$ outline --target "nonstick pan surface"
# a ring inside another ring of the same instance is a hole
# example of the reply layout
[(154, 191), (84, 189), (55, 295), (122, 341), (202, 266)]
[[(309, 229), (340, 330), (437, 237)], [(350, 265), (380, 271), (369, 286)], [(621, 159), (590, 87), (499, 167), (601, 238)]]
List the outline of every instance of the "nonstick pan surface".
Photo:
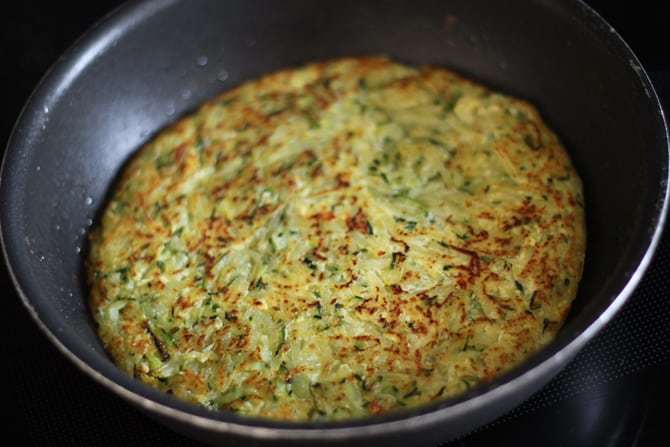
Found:
[[(581, 2), (517, 1), (376, 2), (226, 1), (151, 1), (126, 4), (87, 34), (57, 62), (31, 97), (17, 123), (7, 149), (0, 178), (0, 218), (3, 247), (17, 289), (33, 318), (60, 350), (93, 378), (174, 428), (210, 442), (248, 439), (293, 442), (395, 442), (444, 440), (490, 420), (522, 401), (556, 374), (622, 305), (649, 264), (664, 222), (667, 195), (668, 141), (666, 126), (655, 92), (640, 64), (614, 30)], [(341, 56), (385, 54), (406, 63), (440, 65), (537, 104), (550, 125), (559, 133), (585, 183), (588, 236), (587, 262), (580, 292), (564, 329), (553, 344), (518, 369), (455, 400), (383, 417), (338, 424), (292, 424), (241, 418), (227, 412), (213, 413), (175, 400), (130, 379), (111, 363), (99, 342), (87, 308), (82, 262), (86, 252), (85, 236), (125, 160), (161, 128), (215, 94), (249, 79), (279, 68)]]

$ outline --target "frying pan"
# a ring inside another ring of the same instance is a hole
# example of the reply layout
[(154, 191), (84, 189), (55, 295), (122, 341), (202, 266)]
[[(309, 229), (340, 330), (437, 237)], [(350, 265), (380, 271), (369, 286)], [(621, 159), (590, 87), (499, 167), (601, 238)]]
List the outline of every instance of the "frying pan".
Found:
[[(6, 262), (21, 299), (41, 330), (73, 362), (96, 381), (174, 429), (213, 444), (374, 444), (433, 443), (450, 439), (494, 419), (520, 403), (556, 375), (623, 305), (649, 264), (665, 222), (668, 192), (668, 133), (662, 109), (644, 69), (618, 33), (581, 1), (516, 0), (509, 2), (470, 0), (381, 2), (342, 0), (334, 2), (236, 0), (160, 1), (128, 2), (94, 27), (58, 60), (30, 97), (17, 122), (7, 148), (0, 175), (0, 230)], [(101, 346), (87, 308), (87, 295), (82, 266), (86, 251), (86, 235), (121, 167), (131, 154), (161, 128), (215, 94), (251, 78), (281, 68), (333, 57), (384, 54), (406, 63), (446, 66), (498, 90), (533, 101), (565, 144), (584, 182), (588, 236), (587, 260), (580, 290), (566, 324), (553, 343), (516, 369), (457, 398), (383, 416), (337, 423), (288, 423), (241, 417), (225, 411), (215, 413), (177, 400), (131, 379), (112, 364)]]

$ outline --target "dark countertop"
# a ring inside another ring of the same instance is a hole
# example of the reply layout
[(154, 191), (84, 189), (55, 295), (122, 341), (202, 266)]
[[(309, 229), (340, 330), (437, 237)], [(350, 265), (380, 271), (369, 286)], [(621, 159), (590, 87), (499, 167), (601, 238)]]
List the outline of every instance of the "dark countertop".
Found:
[[(670, 386), (665, 379), (670, 375), (670, 311), (670, 232), (666, 232), (657, 256), (638, 290), (616, 317), (555, 380), (516, 410), (466, 438), (449, 444), (454, 446), (505, 445), (656, 445), (655, 440), (665, 426), (665, 404), (670, 396)], [(8, 429), (16, 445), (143, 445), (184, 446), (197, 444), (162, 427), (82, 374), (47, 341), (25, 311), (14, 291), (3, 264), (0, 268), (0, 283), (6, 303), (1, 314), (0, 350), (8, 368), (9, 414)], [(28, 0), (8, 7), (0, 6), (3, 69), (0, 74), (5, 87), (0, 139), (6, 140), (23, 104), (40, 78), (63, 51), (86, 29), (121, 2), (105, 0), (83, 4)], [(660, 1), (615, 2), (589, 1), (626, 39), (650, 73), (665, 101), (666, 110), (670, 110), (670, 56), (666, 48), (659, 48), (659, 34), (663, 27)]]

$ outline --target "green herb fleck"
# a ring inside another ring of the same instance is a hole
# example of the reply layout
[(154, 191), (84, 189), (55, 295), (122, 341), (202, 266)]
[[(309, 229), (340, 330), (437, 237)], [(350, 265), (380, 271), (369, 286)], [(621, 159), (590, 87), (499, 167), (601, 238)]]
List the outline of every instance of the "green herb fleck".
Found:
[(155, 162), (155, 168), (158, 170), (171, 165), (174, 164), (175, 160), (172, 152), (170, 152), (159, 155)]
[(543, 326), (542, 333), (544, 333), (547, 329), (551, 329), (558, 325), (558, 323), (554, 321), (548, 319), (544, 319), (543, 322)]
[(250, 285), (249, 289), (252, 290), (261, 290), (266, 288), (267, 284), (264, 282), (262, 277), (260, 277), (255, 281), (253, 281)]
[(524, 123), (529, 121), (529, 119), (526, 113), (520, 110), (516, 110), (516, 115), (520, 122)]
[(317, 129), (321, 127), (320, 124), (319, 120), (311, 116), (307, 116), (307, 119), (309, 126), (310, 129)]
[(516, 280), (514, 281), (516, 289), (522, 294), (526, 293), (525, 292), (523, 284)]
[(302, 260), (303, 264), (304, 264), (310, 269), (314, 271), (316, 271), (318, 266), (317, 265), (310, 257), (304, 257)]
[(530, 134), (526, 134), (523, 138), (525, 143), (530, 149), (535, 151), (540, 149), (542, 146), (541, 142), (532, 137)]
[(390, 266), (391, 269), (394, 269), (397, 265), (405, 260), (406, 256), (401, 252), (393, 252), (392, 254), (392, 258)]
[(455, 92), (451, 97), (446, 103), (444, 107), (444, 111), (447, 112), (452, 112), (455, 107), (457, 103), (461, 98), (463, 96), (463, 92)]
[(322, 318), (322, 307), (320, 302), (317, 302), (317, 311), (315, 315), (312, 317), (315, 319), (321, 320)]
[(382, 173), (381, 171), (380, 176), (384, 181), (386, 184), (390, 184), (390, 182), (387, 176), (383, 171)]
[(533, 291), (531, 298), (529, 302), (529, 309), (532, 310), (530, 311), (539, 309), (541, 306), (541, 304), (537, 302), (536, 298), (537, 296), (537, 291)]
[(403, 399), (406, 399), (411, 397), (420, 395), (421, 393), (416, 385), (416, 383), (411, 390), (403, 396)]
[(114, 272), (119, 274), (120, 278), (123, 283), (127, 283), (129, 281), (129, 277), (130, 267), (125, 267), (118, 269)]
[(473, 376), (466, 376), (461, 379), (467, 390), (473, 387), (478, 382), (478, 378)]

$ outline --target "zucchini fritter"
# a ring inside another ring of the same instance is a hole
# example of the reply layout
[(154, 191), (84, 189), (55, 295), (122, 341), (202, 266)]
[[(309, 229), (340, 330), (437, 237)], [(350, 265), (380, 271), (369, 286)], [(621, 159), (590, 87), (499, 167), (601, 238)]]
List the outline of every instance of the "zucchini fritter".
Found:
[(581, 183), (564, 149), (530, 104), (488, 90), (444, 69), (404, 67), (381, 57), (330, 61), (273, 74), (223, 94), (162, 132), (129, 162), (92, 237), (88, 265), (92, 309), (102, 340), (119, 367), (146, 383), (213, 409), (228, 409), (240, 414), (290, 420), (328, 420), (358, 417), (453, 396), (518, 364), (551, 340), (566, 317), (580, 280), (585, 250), (584, 212)]

